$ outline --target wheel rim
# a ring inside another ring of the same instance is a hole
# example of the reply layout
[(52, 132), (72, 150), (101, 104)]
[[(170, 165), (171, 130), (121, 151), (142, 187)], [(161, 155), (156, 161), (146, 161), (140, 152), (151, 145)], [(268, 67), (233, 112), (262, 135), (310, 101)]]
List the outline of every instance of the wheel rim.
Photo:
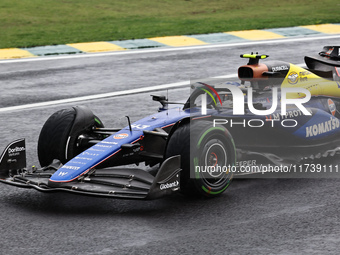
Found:
[(202, 155), (203, 163), (207, 170), (206, 173), (201, 176), (202, 180), (210, 187), (215, 187), (219, 186), (227, 180), (226, 169), (228, 161), (228, 154), (226, 150), (225, 146), (221, 141), (217, 139), (213, 139), (207, 143), (204, 147)]

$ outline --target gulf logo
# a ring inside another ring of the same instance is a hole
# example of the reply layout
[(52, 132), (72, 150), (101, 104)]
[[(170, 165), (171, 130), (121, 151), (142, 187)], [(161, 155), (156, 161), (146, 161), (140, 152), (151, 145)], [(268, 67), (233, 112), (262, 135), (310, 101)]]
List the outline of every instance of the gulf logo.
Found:
[(128, 137), (129, 135), (126, 133), (123, 133), (119, 134), (114, 135), (114, 137), (112, 138), (117, 139), (123, 139)]
[(334, 102), (332, 101), (334, 100), (328, 99), (328, 105), (329, 109), (333, 116), (335, 115), (336, 111), (336, 107)]

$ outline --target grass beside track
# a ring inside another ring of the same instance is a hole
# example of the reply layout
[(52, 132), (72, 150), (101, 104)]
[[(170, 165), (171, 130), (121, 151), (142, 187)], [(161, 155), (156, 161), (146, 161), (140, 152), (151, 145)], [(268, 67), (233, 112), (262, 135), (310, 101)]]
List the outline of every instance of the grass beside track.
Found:
[(0, 0), (0, 48), (17, 47), (30, 47), (44, 45), (50, 45), (81, 42), (104, 41), (145, 38), (160, 36), (197, 34), (255, 29), (273, 28), (328, 23), (340, 23), (340, 2), (332, 0), (288, 0), (284, 1), (266, 0), (181, 0), (126, 0), (122, 1), (112, 0), (24, 0)]

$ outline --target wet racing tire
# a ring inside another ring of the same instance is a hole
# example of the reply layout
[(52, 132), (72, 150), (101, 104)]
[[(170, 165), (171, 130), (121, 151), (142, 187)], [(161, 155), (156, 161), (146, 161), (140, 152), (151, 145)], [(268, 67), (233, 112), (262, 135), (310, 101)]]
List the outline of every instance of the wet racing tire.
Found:
[(185, 194), (209, 197), (216, 197), (225, 191), (230, 184), (232, 179), (232, 174), (229, 167), (235, 165), (236, 161), (236, 151), (233, 139), (227, 129), (222, 126), (213, 126), (213, 123), (208, 121), (201, 121), (197, 120), (179, 127), (172, 135), (169, 140), (165, 154), (166, 158), (176, 155), (181, 155), (181, 192)]
[(91, 135), (93, 127), (104, 127), (100, 119), (92, 113), (90, 109), (84, 106), (74, 107), (60, 110), (51, 115), (44, 124), (40, 133), (38, 141), (38, 157), (41, 167), (47, 166), (52, 163), (55, 158), (64, 164), (87, 148), (80, 147), (77, 139), (81, 136), (87, 136)]

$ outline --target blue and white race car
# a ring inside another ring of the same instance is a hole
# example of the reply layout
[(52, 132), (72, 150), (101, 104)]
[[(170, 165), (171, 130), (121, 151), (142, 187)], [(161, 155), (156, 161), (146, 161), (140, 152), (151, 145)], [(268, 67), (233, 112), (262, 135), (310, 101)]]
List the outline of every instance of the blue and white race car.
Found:
[[(240, 56), (249, 59), (248, 64), (238, 68), (239, 81), (218, 83), (202, 82), (192, 84), (193, 92), (184, 105), (169, 103), (164, 96), (153, 96), (153, 100), (161, 102), (162, 106), (158, 112), (132, 123), (127, 116), (127, 127), (120, 129), (105, 128), (100, 119), (88, 108), (79, 106), (61, 110), (51, 115), (42, 128), (38, 143), (38, 155), (41, 168), (26, 169), (25, 146), (24, 138), (17, 140), (8, 145), (0, 159), (0, 181), (6, 184), (48, 192), (61, 191), (89, 195), (128, 199), (154, 199), (179, 191), (185, 194), (192, 194), (210, 197), (218, 196), (225, 191), (230, 184), (234, 173), (238, 171), (244, 162), (253, 165), (269, 164), (273, 165), (296, 164), (317, 158), (326, 158), (337, 154), (340, 140), (340, 88), (340, 67), (339, 46), (326, 46), (317, 57), (305, 57), (307, 68), (280, 61), (266, 61), (267, 55), (245, 54)], [(292, 100), (297, 99), (299, 103), (292, 104)], [(133, 163), (142, 167), (130, 167)], [(248, 99), (248, 104), (244, 103)]]

